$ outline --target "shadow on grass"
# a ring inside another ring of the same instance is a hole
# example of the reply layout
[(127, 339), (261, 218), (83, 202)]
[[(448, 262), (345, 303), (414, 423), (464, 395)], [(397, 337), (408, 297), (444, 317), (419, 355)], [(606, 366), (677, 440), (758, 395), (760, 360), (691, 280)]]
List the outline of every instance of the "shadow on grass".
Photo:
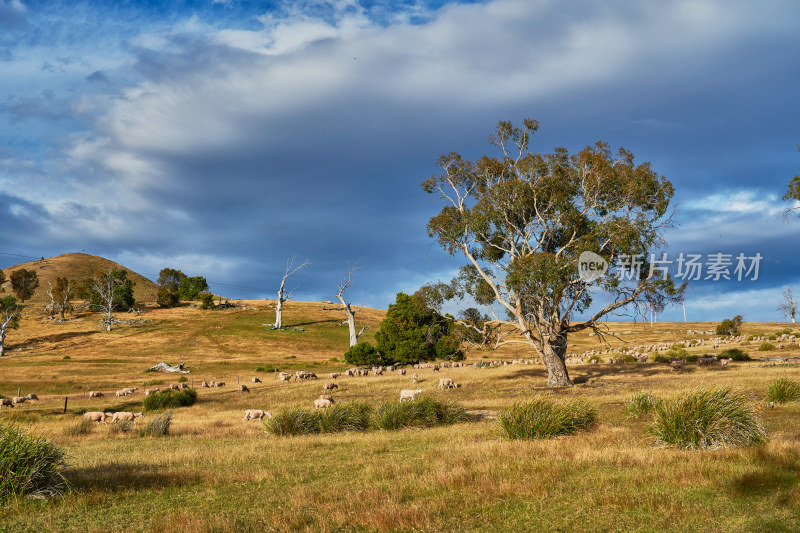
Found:
[[(39, 343), (49, 342), (50, 343), (60, 343), (73, 338), (91, 336), (99, 333), (99, 329), (98, 331), (84, 331), (66, 332), (31, 338), (26, 340), (25, 343), (13, 347), (24, 347), (30, 345), (35, 345)], [(7, 349), (12, 347), (7, 346)]]
[(785, 505), (792, 505), (792, 493), (800, 482), (800, 453), (794, 450), (783, 454), (771, 453), (763, 446), (754, 448), (751, 463), (756, 469), (733, 479), (729, 487), (730, 491), (736, 495), (745, 497), (773, 495), (777, 503)]
[(331, 319), (325, 320), (311, 321), (296, 323), (288, 324), (284, 324), (283, 329), (295, 327), (300, 327), (313, 325), (320, 324), (328, 324), (333, 323), (337, 324), (341, 322), (341, 320)]
[(97, 466), (81, 468), (72, 468), (65, 471), (65, 476), (75, 490), (84, 491), (96, 490), (111, 491), (127, 491), (133, 489), (161, 488), (181, 486), (198, 483), (200, 479), (197, 474), (189, 472), (163, 471), (151, 466), (123, 463), (112, 463)]

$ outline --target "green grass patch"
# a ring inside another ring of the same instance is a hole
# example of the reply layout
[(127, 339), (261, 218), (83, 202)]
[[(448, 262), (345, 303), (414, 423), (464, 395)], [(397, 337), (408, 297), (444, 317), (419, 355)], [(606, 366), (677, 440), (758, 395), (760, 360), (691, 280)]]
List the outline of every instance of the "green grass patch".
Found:
[(26, 496), (52, 496), (62, 494), (67, 488), (67, 482), (62, 473), (66, 465), (64, 454), (60, 449), (45, 439), (27, 435), (14, 426), (0, 425), (0, 503)]
[(327, 433), (332, 433), (344, 431), (368, 431), (372, 426), (371, 419), (375, 410), (368, 404), (364, 402), (355, 402), (347, 404), (334, 404), (329, 408), (320, 413), (319, 425), (322, 432)]
[(197, 396), (197, 392), (193, 389), (182, 389), (178, 391), (170, 389), (154, 393), (144, 398), (143, 403), (145, 409), (148, 410), (174, 409), (175, 408), (191, 406), (196, 402)]
[(412, 427), (431, 427), (452, 424), (465, 421), (469, 418), (464, 407), (457, 403), (441, 401), (433, 398), (423, 398), (418, 400), (403, 402), (387, 402), (377, 408), (374, 419), (375, 427), (386, 430), (394, 430)]
[[(69, 425), (64, 428), (63, 433), (66, 436), (75, 436), (86, 435), (90, 433), (94, 430), (95, 423), (89, 420), (82, 418), (79, 422)], [(85, 408), (83, 411), (86, 412)]]
[(500, 415), (499, 420), (501, 435), (507, 439), (541, 439), (573, 434), (578, 431), (591, 429), (597, 423), (597, 411), (593, 408), (584, 399), (569, 399), (556, 401), (543, 397), (537, 397), (527, 402), (517, 403)]
[(625, 404), (627, 410), (630, 416), (637, 417), (650, 412), (661, 400), (649, 392), (642, 391), (633, 395)]
[(701, 388), (684, 394), (673, 400), (661, 402), (654, 406), (654, 418), (649, 430), (657, 444), (682, 449), (713, 449), (734, 446), (745, 446), (766, 441), (766, 432), (753, 403), (743, 394), (724, 387), (712, 389)]
[(769, 385), (767, 392), (767, 400), (779, 404), (783, 404), (800, 400), (800, 382), (796, 381), (784, 376), (779, 378)]
[(263, 372), (268, 373), (279, 372), (279, 368), (273, 365), (269, 364), (264, 364), (266, 365), (259, 366), (255, 369), (257, 373), (258, 372)]

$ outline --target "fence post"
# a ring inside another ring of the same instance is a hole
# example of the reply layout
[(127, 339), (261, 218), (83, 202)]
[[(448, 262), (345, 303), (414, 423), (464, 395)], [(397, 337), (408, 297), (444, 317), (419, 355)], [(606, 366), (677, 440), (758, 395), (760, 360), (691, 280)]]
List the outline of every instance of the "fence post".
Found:
[(64, 411), (65, 415), (67, 411), (68, 397), (68, 396), (65, 396)]

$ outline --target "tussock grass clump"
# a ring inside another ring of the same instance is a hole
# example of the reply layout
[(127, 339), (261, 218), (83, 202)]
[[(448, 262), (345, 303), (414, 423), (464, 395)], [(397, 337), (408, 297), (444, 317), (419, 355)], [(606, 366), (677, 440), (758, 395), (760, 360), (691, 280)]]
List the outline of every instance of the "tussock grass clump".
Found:
[(258, 372), (270, 372), (270, 373), (279, 371), (278, 367), (274, 366), (275, 365), (265, 364), (267, 365), (258, 366), (255, 370)]
[(625, 404), (627, 410), (630, 416), (635, 417), (639, 417), (640, 415), (649, 413), (661, 400), (649, 392), (641, 391), (632, 396)]
[(89, 420), (82, 418), (79, 422), (69, 425), (64, 428), (63, 433), (66, 436), (74, 436), (85, 435), (90, 433), (94, 430), (95, 423)]
[(570, 399), (557, 402), (544, 397), (537, 397), (527, 402), (517, 403), (500, 415), (499, 420), (502, 437), (509, 439), (539, 439), (550, 438), (562, 435), (569, 435), (581, 430), (587, 430), (594, 426), (597, 420), (597, 412), (584, 399)]
[(174, 412), (171, 410), (155, 417), (142, 428), (139, 433), (141, 437), (148, 436), (163, 436), (168, 435), (172, 417)]
[(654, 406), (654, 418), (649, 431), (658, 444), (681, 449), (713, 449), (734, 446), (744, 446), (762, 442), (766, 439), (766, 432), (753, 403), (745, 396), (728, 388), (706, 389), (702, 388), (684, 394), (673, 400), (663, 401)]
[(271, 418), (267, 418), (264, 424), (266, 430), (278, 436), (312, 434), (321, 432), (320, 413), (300, 408), (291, 408), (276, 414)]
[(371, 419), (375, 410), (369, 404), (362, 402), (357, 402), (348, 404), (335, 404), (320, 414), (319, 417), (320, 428), (322, 432), (329, 433), (344, 431), (368, 431), (371, 427)]
[(157, 385), (161, 385), (165, 382), (161, 379), (151, 379), (153, 380), (148, 380), (143, 382), (143, 386), (146, 387)]
[(127, 420), (119, 421), (108, 425), (108, 430), (110, 434), (118, 434), (129, 433), (133, 431), (134, 427), (133, 421)]
[(758, 351), (771, 351), (776, 349), (775, 345), (769, 342), (763, 342), (758, 346)]
[(800, 383), (785, 376), (779, 378), (771, 384), (769, 386), (767, 392), (767, 400), (778, 404), (782, 404), (795, 401), (800, 400)]
[(143, 403), (145, 409), (149, 410), (172, 409), (180, 407), (192, 406), (196, 402), (197, 396), (197, 392), (193, 389), (183, 389), (176, 391), (171, 389), (158, 392), (144, 398)]
[(750, 361), (751, 359), (747, 353), (740, 349), (736, 348), (732, 348), (721, 351), (717, 359), (730, 359), (735, 362)]
[(23, 433), (13, 426), (0, 425), (0, 502), (29, 495), (38, 496), (48, 495), (52, 496), (62, 494), (67, 488), (67, 482), (62, 473), (66, 465), (64, 454), (60, 449), (45, 439), (31, 436)]
[(459, 404), (437, 400), (433, 398), (422, 398), (422, 399), (406, 402), (387, 402), (378, 407), (375, 414), (374, 421), (376, 427), (386, 430), (394, 430), (412, 427), (432, 427), (442, 425), (448, 425), (468, 420), (468, 416), (464, 407)]

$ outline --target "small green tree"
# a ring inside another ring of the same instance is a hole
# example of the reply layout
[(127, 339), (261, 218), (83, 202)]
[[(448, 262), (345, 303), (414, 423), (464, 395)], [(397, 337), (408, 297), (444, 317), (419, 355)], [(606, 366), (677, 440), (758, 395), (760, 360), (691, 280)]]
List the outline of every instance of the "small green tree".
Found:
[(39, 281), (37, 273), (33, 270), (21, 269), (12, 273), (10, 277), (11, 281), (12, 289), (18, 299), (23, 302), (33, 296), (35, 290), (39, 285)]
[(113, 320), (112, 313), (116, 310), (127, 310), (133, 307), (135, 302), (133, 293), (134, 281), (127, 279), (127, 270), (112, 269), (108, 272), (97, 276), (91, 282), (91, 303), (92, 307), (106, 314), (105, 324), (107, 331), (111, 331)]
[(199, 295), (208, 289), (208, 285), (206, 279), (201, 276), (195, 276), (193, 277), (185, 277), (180, 280), (179, 285), (178, 294), (181, 300), (193, 300), (198, 299)]
[(394, 360), (384, 357), (367, 341), (361, 341), (351, 347), (344, 353), (345, 361), (350, 364), (362, 366), (390, 365), (394, 364)]
[(158, 281), (159, 289), (157, 295), (157, 302), (160, 307), (173, 307), (178, 304), (180, 300), (179, 294), (180, 282), (187, 277), (182, 271), (170, 268), (165, 268), (160, 271)]
[(743, 319), (741, 315), (737, 315), (731, 319), (724, 319), (716, 328), (716, 335), (736, 336), (740, 334), (740, 330)]
[(211, 309), (215, 309), (214, 300), (213, 302), (214, 296), (210, 292), (205, 292), (200, 295), (201, 304), (200, 308), (204, 310)]
[(18, 305), (15, 296), (8, 295), (0, 299), (0, 357), (5, 356), (5, 342), (6, 334), (8, 329), (14, 329), (18, 328), (20, 319), (21, 307)]
[(464, 353), (460, 350), (458, 340), (450, 336), (450, 321), (437, 312), (424, 305), (423, 301), (401, 292), (396, 295), (396, 303), (390, 304), (386, 315), (375, 337), (377, 348), (383, 358), (399, 363), (416, 363), (420, 361), (431, 361), (437, 358), (448, 359), (462, 359)]

